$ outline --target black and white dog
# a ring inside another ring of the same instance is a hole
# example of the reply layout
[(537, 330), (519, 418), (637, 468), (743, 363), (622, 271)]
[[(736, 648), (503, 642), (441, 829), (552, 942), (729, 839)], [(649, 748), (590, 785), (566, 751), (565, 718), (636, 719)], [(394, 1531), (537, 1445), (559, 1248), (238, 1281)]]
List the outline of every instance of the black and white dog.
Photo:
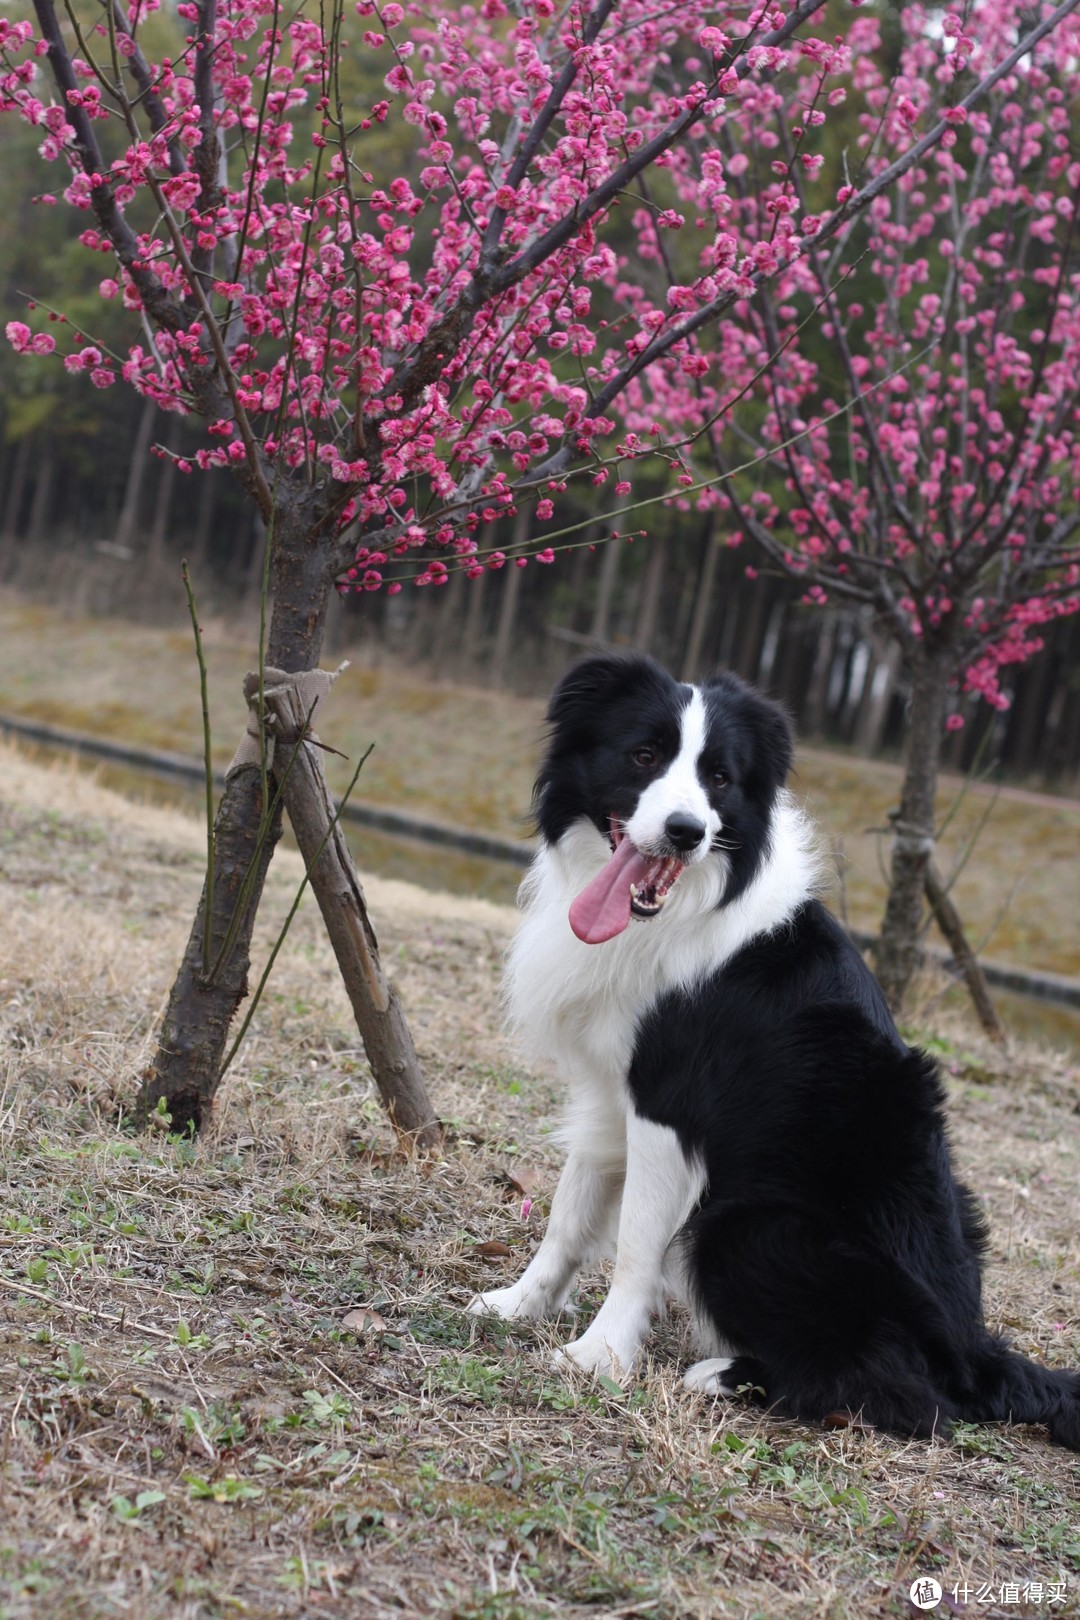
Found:
[(952, 1171), (935, 1066), (901, 1040), (862, 957), (814, 895), (817, 873), (810, 826), (784, 789), (794, 746), (785, 713), (730, 674), (685, 686), (644, 657), (595, 657), (574, 668), (557, 687), (549, 709), (550, 737), (534, 800), (543, 846), (523, 886), (524, 919), (508, 964), (510, 1012), (531, 1054), (554, 1061), (571, 1082), (566, 1161), (540, 1248), (518, 1283), (480, 1296), (473, 1310), (534, 1319), (559, 1312), (584, 1262), (615, 1249), (612, 1285), (594, 1322), (561, 1353), (585, 1370), (626, 1372), (635, 1364), (654, 1313), (672, 1296), (690, 1305), (706, 1357), (685, 1373), (686, 1387), (715, 1395), (751, 1385), (775, 1411), (813, 1421), (841, 1409), (903, 1436), (945, 1433), (952, 1419), (1044, 1422), (1059, 1443), (1080, 1450), (1080, 1374), (1043, 1368), (1015, 1353), (985, 1327), (980, 1300), (981, 1218)]

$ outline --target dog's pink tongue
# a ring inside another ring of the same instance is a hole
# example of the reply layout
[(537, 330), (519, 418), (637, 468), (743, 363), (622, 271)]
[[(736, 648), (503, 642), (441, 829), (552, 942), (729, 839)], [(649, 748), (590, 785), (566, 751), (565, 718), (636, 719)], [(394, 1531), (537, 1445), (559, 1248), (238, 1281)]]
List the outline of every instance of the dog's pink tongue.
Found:
[(569, 911), (569, 920), (573, 932), (583, 942), (591, 944), (601, 943), (621, 933), (629, 925), (631, 914), (630, 884), (640, 884), (647, 877), (653, 862), (639, 852), (627, 837), (617, 847), (606, 866), (574, 900)]

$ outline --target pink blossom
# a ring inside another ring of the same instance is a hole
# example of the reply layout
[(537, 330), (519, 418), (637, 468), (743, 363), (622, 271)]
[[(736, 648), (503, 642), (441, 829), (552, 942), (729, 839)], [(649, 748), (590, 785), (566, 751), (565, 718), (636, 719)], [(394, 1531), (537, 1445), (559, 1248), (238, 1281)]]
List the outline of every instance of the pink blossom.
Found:
[[(664, 495), (678, 512), (720, 510), (731, 544), (766, 544), (810, 605), (884, 590), (908, 648), (963, 628), (967, 649), (955, 685), (999, 706), (1008, 702), (1011, 677), (1077, 593), (1057, 576), (1015, 602), (992, 572), (969, 586), (949, 571), (953, 550), (976, 556), (984, 531), (1013, 578), (1080, 482), (1079, 428), (1066, 403), (1080, 369), (1080, 288), (1059, 273), (1080, 183), (1068, 122), (1080, 24), (1070, 18), (965, 113), (956, 94), (1002, 62), (1023, 23), (1005, 0), (972, 0), (928, 29), (925, 7), (901, 6), (887, 42), (877, 17), (854, 6), (802, 20), (778, 0), (729, 12), (625, 0), (584, 44), (581, 8), (484, 0), (462, 12), (359, 0), (352, 49), (386, 78), (386, 95), (351, 105), (344, 151), (324, 89), (337, 71), (338, 32), (303, 8), (277, 20), (263, 0), (217, 8), (211, 41), (194, 42), (206, 11), (187, 0), (176, 11), (190, 44), (150, 63), (165, 123), (136, 102), (133, 130), (116, 125), (103, 158), (83, 165), (73, 123), (107, 113), (92, 65), (76, 56), (63, 94), (54, 93), (33, 22), (0, 17), (0, 106), (37, 129), (43, 159), (67, 168), (65, 201), (89, 214), (73, 232), (97, 264), (91, 278), (128, 331), (115, 362), (76, 334), (63, 364), (103, 388), (118, 377), (168, 410), (227, 398), (182, 468), (247, 470), (252, 442), (278, 476), (316, 483), (340, 526), (365, 536), (348, 590), (397, 592), (393, 565), (428, 588), (506, 566), (507, 521), (536, 497), (535, 521), (551, 521), (559, 495), (628, 498), (634, 461), (667, 468)], [(870, 204), (848, 242), (838, 224), (860, 193), (943, 119), (948, 137)], [(845, 184), (821, 186), (831, 125), (842, 106)], [(111, 193), (135, 237), (118, 266), (102, 204)], [(7, 338), (18, 352), (49, 353), (55, 339), (13, 320)], [(714, 482), (713, 438), (726, 466), (761, 453), (731, 489)], [(215, 393), (215, 337), (224, 338), (235, 374), (225, 395)], [(646, 147), (655, 153), (646, 196), (623, 165)], [(556, 550), (535, 532), (511, 560), (551, 563)], [(211, 182), (204, 160), (208, 127), (224, 154)], [(193, 322), (195, 274), (214, 313)], [(982, 189), (956, 218), (976, 158)], [(1024, 266), (1012, 254), (1016, 239), (1034, 246)], [(835, 269), (825, 299), (817, 259)]]

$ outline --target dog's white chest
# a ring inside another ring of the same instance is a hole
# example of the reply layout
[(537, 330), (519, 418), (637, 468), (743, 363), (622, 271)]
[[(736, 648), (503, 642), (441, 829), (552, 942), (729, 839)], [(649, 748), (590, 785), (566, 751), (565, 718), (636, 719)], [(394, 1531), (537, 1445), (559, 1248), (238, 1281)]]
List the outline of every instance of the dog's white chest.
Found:
[(527, 1056), (554, 1063), (575, 1086), (584, 1081), (623, 1093), (639, 1026), (667, 993), (697, 987), (756, 935), (782, 923), (809, 894), (815, 868), (806, 821), (785, 794), (774, 810), (769, 852), (753, 885), (730, 906), (720, 906), (724, 883), (722, 865), (714, 859), (683, 873), (660, 919), (631, 924), (625, 932), (601, 945), (586, 944), (573, 936), (568, 919), (570, 904), (606, 859), (606, 845), (594, 828), (584, 821), (571, 828), (557, 846), (542, 849), (522, 885), (523, 920), (507, 961), (506, 992), (510, 1017)]
[(527, 913), (511, 952), (507, 977), (510, 1014), (524, 1048), (530, 1056), (554, 1063), (568, 1079), (590, 1078), (609, 1087), (621, 1087), (628, 1073), (638, 1019), (643, 1009), (636, 991), (618, 971), (621, 941), (612, 942), (614, 948), (584, 946), (573, 937), (566, 920), (565, 896), (533, 907)]

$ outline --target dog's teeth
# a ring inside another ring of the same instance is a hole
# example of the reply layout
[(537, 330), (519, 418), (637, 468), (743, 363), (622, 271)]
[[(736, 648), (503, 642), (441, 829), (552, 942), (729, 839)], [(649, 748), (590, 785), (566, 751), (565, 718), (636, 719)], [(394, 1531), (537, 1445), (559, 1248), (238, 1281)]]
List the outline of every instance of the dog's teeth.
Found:
[(637, 899), (639, 894), (639, 890), (637, 885), (632, 883), (630, 886), (630, 895), (632, 899)]

